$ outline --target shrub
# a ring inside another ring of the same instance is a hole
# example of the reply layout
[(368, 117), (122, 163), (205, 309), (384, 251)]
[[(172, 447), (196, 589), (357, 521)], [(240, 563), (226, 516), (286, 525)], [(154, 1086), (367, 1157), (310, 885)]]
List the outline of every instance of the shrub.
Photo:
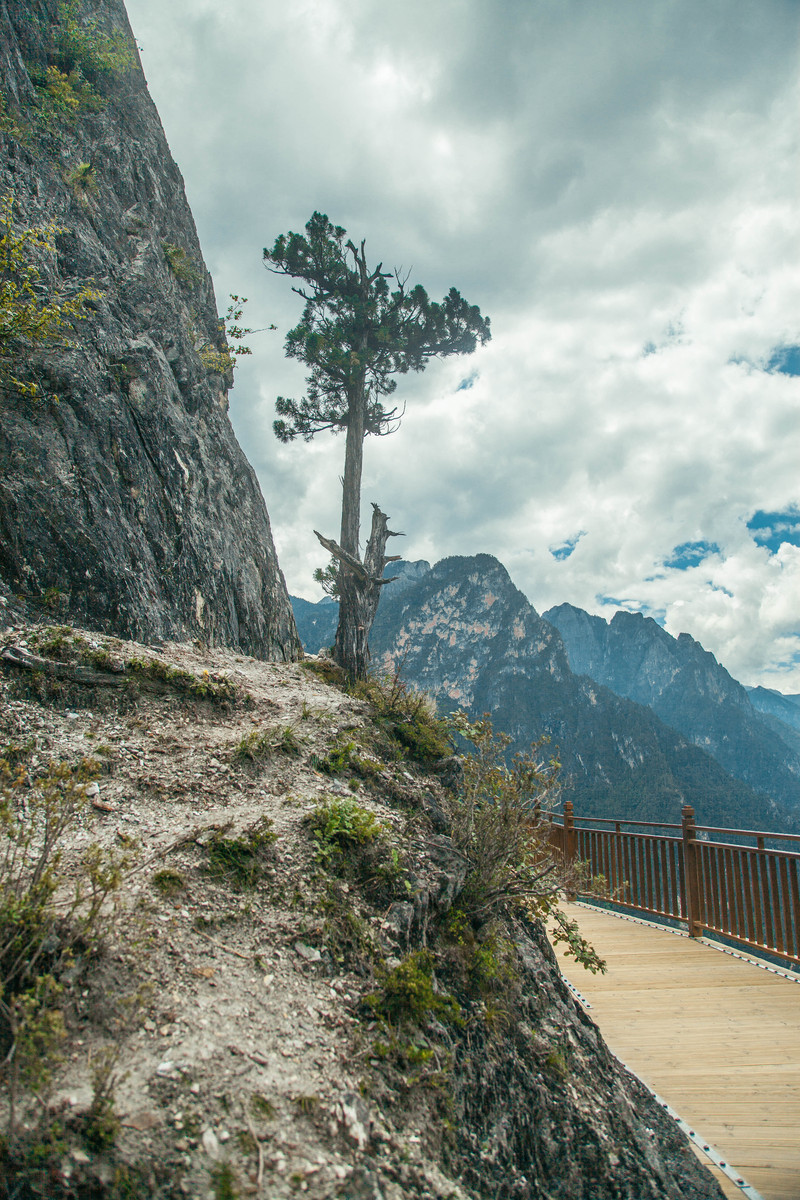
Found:
[(96, 952), (101, 945), (101, 917), (106, 899), (118, 888), (130, 858), (91, 844), (82, 856), (79, 880), (70, 898), (64, 895), (68, 878), (61, 865), (61, 844), (66, 833), (80, 821), (87, 806), (86, 785), (96, 774), (96, 764), (87, 759), (76, 764), (52, 763), (34, 777), (23, 765), (0, 759), (0, 1042), (8, 1101), (10, 1131), (14, 1134), (17, 1104), (23, 1089), (42, 1101), (48, 1090), (64, 1032), (64, 1005), (78, 975), (76, 960)]
[(472, 725), (462, 713), (453, 717), (453, 729), (476, 748), (464, 757), (463, 783), (459, 795), (445, 802), (452, 838), (467, 864), (467, 875), (459, 903), (470, 921), (477, 925), (515, 906), (540, 919), (552, 919), (557, 941), (566, 941), (569, 951), (590, 971), (605, 970), (605, 965), (557, 905), (563, 890), (572, 890), (582, 874), (580, 864), (568, 864), (550, 842), (550, 823), (546, 817), (558, 798), (560, 765), (555, 759), (543, 760), (540, 753), (544, 742), (533, 745), (531, 753), (515, 755), (509, 765), (506, 758), (510, 737), (495, 734), (487, 716)]
[(33, 228), (16, 229), (14, 223), (14, 195), (9, 192), (0, 202), (0, 389), (11, 387), (19, 394), (38, 400), (42, 394), (39, 385), (29, 379), (20, 378), (16, 373), (27, 361), (31, 349), (47, 344), (70, 344), (65, 336), (75, 322), (85, 319), (87, 306), (100, 298), (100, 293), (85, 284), (70, 293), (53, 289), (46, 281), (44, 263), (56, 255), (55, 238), (61, 229), (53, 223)]
[(231, 302), (224, 318), (220, 319), (219, 326), (220, 337), (226, 341), (222, 347), (215, 347), (208, 341), (202, 339), (198, 351), (201, 361), (206, 369), (224, 374), (234, 371), (240, 357), (251, 355), (252, 351), (249, 346), (243, 344), (243, 339), (253, 332), (260, 332), (239, 325), (247, 298), (231, 294)]

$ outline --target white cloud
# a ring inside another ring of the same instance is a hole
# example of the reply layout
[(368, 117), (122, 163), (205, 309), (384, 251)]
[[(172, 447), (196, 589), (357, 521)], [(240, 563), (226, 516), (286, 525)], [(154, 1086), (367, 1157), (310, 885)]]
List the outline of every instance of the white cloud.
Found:
[[(308, 0), (283, 6), (213, 0), (128, 0), (131, 21), (144, 47), (144, 66), (188, 191), (221, 301), (230, 290), (250, 296), (249, 325), (279, 324), (281, 332), (256, 335), (231, 400), (234, 425), (262, 481), (284, 570), (293, 591), (312, 596), (311, 570), (323, 560), (311, 529), (336, 533), (343, 445), (333, 437), (281, 448), (271, 434), (274, 396), (302, 392), (303, 369), (282, 357), (282, 337), (300, 311), (285, 282), (262, 271), (261, 248), (321, 208), (391, 266), (404, 264), (438, 298), (452, 283), (493, 318), (494, 341), (468, 361), (449, 360), (399, 384), (408, 414), (398, 435), (366, 445), (364, 501), (377, 500), (408, 535), (403, 549), (411, 558), (493, 552), (540, 610), (564, 600), (604, 612), (604, 596), (650, 607), (674, 633), (686, 629), (742, 679), (800, 692), (797, 548), (785, 544), (776, 555), (756, 545), (745, 523), (756, 510), (781, 511), (797, 502), (798, 379), (762, 370), (774, 347), (800, 341), (796, 195), (798, 6), (788, 0), (638, 1), (512, 0), (500, 7), (464, 0), (435, 5), (419, 0)], [(720, 549), (687, 570), (663, 567), (676, 546), (703, 540)], [(550, 551), (577, 538), (573, 553), (558, 560)]]

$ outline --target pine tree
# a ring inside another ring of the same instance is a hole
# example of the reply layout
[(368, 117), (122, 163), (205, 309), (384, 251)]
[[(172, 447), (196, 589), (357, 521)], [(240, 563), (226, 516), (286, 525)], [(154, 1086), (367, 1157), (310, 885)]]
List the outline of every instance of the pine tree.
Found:
[(367, 266), (364, 240), (357, 247), (341, 227), (333, 225), (325, 214), (314, 212), (302, 235), (290, 232), (277, 238), (272, 249), (262, 252), (267, 268), (301, 282), (292, 288), (305, 302), (300, 323), (286, 334), (285, 353), (308, 366), (307, 395), (299, 400), (278, 397), (274, 431), (283, 443), (301, 437), (308, 441), (323, 430), (346, 431), (340, 543), (315, 534), (337, 562), (340, 610), (334, 657), (350, 679), (363, 678), (367, 671), (369, 633), (377, 607), (385, 564), (396, 559), (385, 557), (386, 541), (392, 536), (386, 515), (374, 504), (371, 534), (362, 561), (359, 546), (363, 443), (366, 435), (385, 436), (398, 428), (403, 412), (385, 403), (398, 387), (395, 376), (424, 370), (431, 358), (470, 353), (490, 339), (490, 322), (453, 287), (439, 304), (431, 301), (422, 285), (408, 286), (408, 276)]

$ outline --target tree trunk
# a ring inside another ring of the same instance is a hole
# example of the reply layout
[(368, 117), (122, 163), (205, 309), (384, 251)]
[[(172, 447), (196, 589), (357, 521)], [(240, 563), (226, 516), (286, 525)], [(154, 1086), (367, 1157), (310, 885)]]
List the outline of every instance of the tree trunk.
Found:
[(360, 510), (365, 418), (365, 406), (364, 387), (363, 380), (357, 394), (350, 401), (346, 438), (345, 461), (343, 480), (342, 515), (340, 541), (341, 548), (348, 554), (355, 557), (359, 556)]
[(339, 562), (340, 613), (333, 658), (343, 669), (350, 682), (367, 676), (369, 661), (368, 638), (378, 605), (381, 587), (391, 581), (382, 577), (387, 562), (396, 561), (399, 556), (385, 556), (385, 548), (388, 537), (403, 536), (388, 529), (388, 517), (373, 503), (372, 527), (363, 563), (340, 546), (315, 531), (320, 542)]

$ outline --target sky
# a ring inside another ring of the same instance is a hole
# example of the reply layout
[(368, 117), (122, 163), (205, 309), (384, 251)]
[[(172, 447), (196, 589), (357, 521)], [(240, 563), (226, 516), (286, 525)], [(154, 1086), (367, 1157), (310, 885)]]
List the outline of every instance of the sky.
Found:
[(398, 382), (406, 417), (397, 433), (365, 442), (363, 524), (374, 500), (407, 536), (397, 545), (410, 560), (489, 553), (498, 557), (538, 612), (565, 601), (610, 618), (618, 608), (644, 611), (674, 634), (689, 632), (742, 682), (800, 693), (800, 287), (798, 209), (798, 0), (274, 0), (127, 0), (148, 83), (186, 186), (222, 314), (232, 293), (246, 296), (252, 354), (238, 369), (230, 407), (235, 431), (260, 479), (288, 589), (311, 600), (321, 595), (311, 573), (327, 560), (312, 530), (338, 538), (344, 446), (341, 435), (281, 446), (272, 433), (275, 397), (304, 395), (304, 366), (283, 356), (284, 335), (300, 319), (301, 303), (286, 279), (264, 270), (261, 250), (320, 211), (366, 246), (369, 261), (404, 269), (437, 300), (453, 285), (492, 320), (493, 341), (470, 356), (448, 358)]

